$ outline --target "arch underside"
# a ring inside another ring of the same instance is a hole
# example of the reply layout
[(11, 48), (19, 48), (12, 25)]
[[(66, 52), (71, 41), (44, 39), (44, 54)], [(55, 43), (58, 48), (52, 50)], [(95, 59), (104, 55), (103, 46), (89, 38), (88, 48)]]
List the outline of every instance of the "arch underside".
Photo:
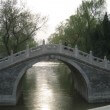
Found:
[(24, 71), (25, 71), (29, 68), (34, 64), (41, 61), (51, 61), (49, 60), (53, 61), (57, 61), (57, 60), (62, 62), (66, 64), (70, 69), (72, 73), (72, 78), (74, 83), (74, 87), (82, 96), (83, 97), (88, 101), (88, 97), (89, 87), (90, 87), (89, 85), (89, 81), (86, 75), (86, 73), (84, 73), (84, 72), (81, 68), (81, 67), (76, 64), (78, 63), (76, 63), (71, 59), (69, 59), (63, 56), (57, 55), (44, 55), (46, 56), (42, 56), (31, 59), (27, 61), (26, 62), (27, 65), (23, 71), (23, 72), (21, 72), (17, 78), (14, 86), (13, 93), (17, 98), (18, 96), (16, 95), (20, 93), (18, 92), (20, 88), (21, 83), (20, 82), (24, 74)]

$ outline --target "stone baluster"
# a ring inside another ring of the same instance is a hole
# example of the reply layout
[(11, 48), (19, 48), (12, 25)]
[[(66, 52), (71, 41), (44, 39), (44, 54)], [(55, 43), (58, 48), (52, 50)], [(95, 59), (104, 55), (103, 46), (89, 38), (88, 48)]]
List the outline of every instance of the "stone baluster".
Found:
[(41, 45), (45, 45), (45, 40), (43, 38), (43, 44)]
[(63, 49), (62, 45), (62, 41), (60, 39), (59, 43), (60, 49), (59, 47), (59, 52), (62, 53), (62, 47)]
[(75, 57), (78, 57), (78, 48), (76, 44), (75, 47)]
[(92, 65), (93, 62), (93, 56), (92, 51), (90, 51), (89, 56), (89, 60)]
[(43, 38), (42, 46), (43, 44), (43, 47), (42, 51), (44, 52), (46, 48), (45, 47), (45, 40)]
[(104, 58), (104, 67), (107, 68), (107, 59), (105, 55)]
[(11, 50), (11, 56), (10, 54), (11, 58), (11, 63), (13, 63), (14, 58), (13, 54), (13, 50)]
[(26, 56), (28, 59), (29, 55), (29, 45), (27, 43), (26, 50)]

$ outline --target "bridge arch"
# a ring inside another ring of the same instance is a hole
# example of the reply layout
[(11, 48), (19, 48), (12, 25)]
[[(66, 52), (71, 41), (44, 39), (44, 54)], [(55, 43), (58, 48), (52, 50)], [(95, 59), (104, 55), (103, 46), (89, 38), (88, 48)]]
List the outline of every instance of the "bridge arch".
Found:
[[(52, 44), (46, 45), (44, 44), (37, 47), (29, 48), (27, 46), (27, 49), (14, 54), (13, 55), (13, 51), (10, 56), (5, 57), (1, 59), (0, 60), (0, 76), (1, 80), (0, 89), (1, 90), (0, 95), (0, 104), (2, 105), (6, 104), (7, 105), (15, 105), (17, 102), (19, 96), (21, 83), (22, 81), (23, 76), (27, 70), (29, 68), (34, 64), (41, 61), (46, 61), (50, 59), (62, 61), (64, 63), (70, 68), (73, 73), (74, 71), (73, 78), (75, 85), (75, 87), (79, 92), (89, 103), (102, 102), (110, 102), (110, 62), (106, 57), (103, 59), (98, 58), (93, 56), (91, 51), (89, 54), (82, 51), (77, 48), (77, 46), (74, 48), (69, 47), (59, 44)], [(81, 79), (81, 83), (80, 81)]]
[(87, 100), (88, 100), (88, 93), (90, 89), (89, 80), (86, 74), (80, 66), (75, 62), (73, 61), (75, 60), (69, 59), (67, 57), (60, 55), (42, 55), (44, 56), (37, 57), (30, 60), (26, 62), (26, 65), (19, 74), (14, 85), (13, 92), (13, 96), (17, 98), (15, 99), (18, 100), (20, 92), (20, 89), (19, 89), (21, 85), (21, 81), (24, 75), (28, 69), (32, 67), (33, 64), (43, 61), (47, 61), (51, 59), (53, 60), (57, 60), (62, 62), (66, 64), (70, 69), (72, 71), (76, 70), (77, 72), (78, 73), (74, 74), (75, 78), (74, 80), (75, 87), (80, 94)]

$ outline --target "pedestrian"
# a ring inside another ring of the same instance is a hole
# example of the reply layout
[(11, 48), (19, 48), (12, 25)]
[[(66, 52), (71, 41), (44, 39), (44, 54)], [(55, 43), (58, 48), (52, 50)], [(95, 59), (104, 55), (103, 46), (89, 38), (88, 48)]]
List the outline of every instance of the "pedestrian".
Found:
[(68, 45), (66, 41), (64, 43), (65, 48), (64, 46), (64, 49), (67, 49), (66, 45), (67, 47)]

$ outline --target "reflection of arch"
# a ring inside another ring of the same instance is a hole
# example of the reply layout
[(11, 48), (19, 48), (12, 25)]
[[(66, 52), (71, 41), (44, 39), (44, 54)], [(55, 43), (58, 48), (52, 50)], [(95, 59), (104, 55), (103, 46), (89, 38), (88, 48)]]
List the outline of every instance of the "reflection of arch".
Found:
[(54, 60), (58, 60), (64, 62), (64, 63), (69, 65), (73, 67), (77, 70), (78, 70), (80, 74), (83, 79), (83, 80), (86, 85), (86, 90), (84, 91), (86, 91), (85, 95), (81, 94), (83, 95), (85, 99), (89, 99), (86, 97), (88, 97), (88, 93), (90, 89), (89, 82), (89, 80), (86, 74), (78, 64), (73, 61), (73, 60), (63, 56), (57, 55), (45, 55), (43, 56), (34, 58), (26, 62), (27, 64), (21, 71), (18, 76), (14, 85), (13, 92), (13, 96), (18, 99), (19, 93), (19, 88), (20, 82), (27, 69), (29, 68), (34, 64), (41, 61), (46, 61), (51, 59)]

